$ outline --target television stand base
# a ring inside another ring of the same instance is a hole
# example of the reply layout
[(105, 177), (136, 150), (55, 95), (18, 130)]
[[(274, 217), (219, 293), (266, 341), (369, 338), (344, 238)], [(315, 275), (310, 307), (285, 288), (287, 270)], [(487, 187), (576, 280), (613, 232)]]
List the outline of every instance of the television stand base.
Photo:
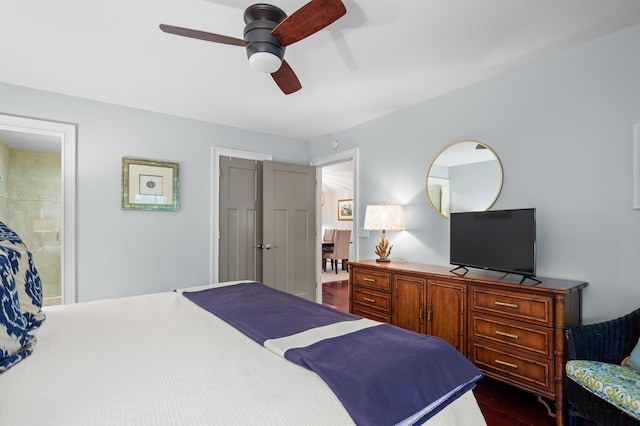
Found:
[(449, 272), (453, 273), (458, 270), (461, 269), (465, 270), (464, 271), (464, 273), (458, 273), (458, 275), (464, 275), (470, 271), (464, 266), (458, 266), (455, 268), (450, 270)]
[(543, 282), (531, 276), (529, 276), (523, 275), (522, 278), (519, 283), (520, 285), (524, 285), (525, 280), (529, 279), (530, 280), (534, 281), (535, 282), (529, 285), (537, 285), (542, 283)]

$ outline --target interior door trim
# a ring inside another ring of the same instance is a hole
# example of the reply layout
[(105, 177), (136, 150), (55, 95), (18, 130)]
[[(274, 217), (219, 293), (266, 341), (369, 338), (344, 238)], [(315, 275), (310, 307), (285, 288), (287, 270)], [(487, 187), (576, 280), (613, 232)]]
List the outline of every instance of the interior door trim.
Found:
[(211, 174), (210, 178), (211, 184), (210, 215), (210, 283), (218, 283), (219, 279), (219, 193), (219, 178), (220, 174), (219, 165), (220, 157), (222, 156), (246, 159), (260, 161), (272, 161), (272, 155), (268, 154), (237, 150), (221, 147), (214, 146), (211, 150)]
[[(317, 167), (317, 176), (318, 188), (316, 191), (316, 204), (317, 208), (316, 221), (316, 236), (317, 252), (321, 254), (322, 244), (321, 237), (322, 223), (322, 202), (321, 198), (322, 194), (322, 167), (325, 166), (351, 160), (353, 161), (353, 209), (355, 213), (353, 219), (353, 245), (355, 260), (360, 259), (359, 252), (358, 236), (359, 224), (358, 206), (359, 194), (359, 184), (358, 180), (359, 172), (359, 148), (347, 150), (327, 156), (310, 160), (310, 165)], [(316, 269), (317, 273), (316, 280), (319, 284), (317, 287), (317, 300), (322, 300), (322, 267), (320, 258), (318, 256)]]

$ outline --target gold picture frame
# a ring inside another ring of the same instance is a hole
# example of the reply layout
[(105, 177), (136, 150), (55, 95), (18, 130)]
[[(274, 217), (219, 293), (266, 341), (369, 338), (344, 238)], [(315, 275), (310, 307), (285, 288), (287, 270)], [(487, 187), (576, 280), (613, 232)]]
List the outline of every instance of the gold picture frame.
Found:
[(177, 211), (179, 207), (179, 199), (178, 188), (179, 184), (178, 163), (164, 162), (124, 157), (122, 157), (122, 209), (145, 210), (172, 210)]
[(345, 199), (343, 200), (338, 200), (338, 220), (345, 221), (353, 221), (353, 199)]

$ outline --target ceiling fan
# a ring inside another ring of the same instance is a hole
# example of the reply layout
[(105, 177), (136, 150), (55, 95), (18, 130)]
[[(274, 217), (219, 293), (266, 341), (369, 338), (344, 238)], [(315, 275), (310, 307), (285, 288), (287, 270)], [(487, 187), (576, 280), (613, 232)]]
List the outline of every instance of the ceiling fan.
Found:
[(244, 13), (244, 39), (236, 38), (192, 29), (161, 24), (160, 29), (167, 33), (219, 43), (246, 47), (247, 54), (250, 65), (255, 70), (266, 73), (270, 73), (274, 81), (285, 94), (290, 94), (298, 90), (302, 87), (294, 71), (284, 59), (284, 54), (286, 46), (293, 44), (321, 30), (346, 14), (346, 9), (341, 0), (312, 0), (289, 16), (279, 8), (273, 5), (260, 3), (249, 6)]

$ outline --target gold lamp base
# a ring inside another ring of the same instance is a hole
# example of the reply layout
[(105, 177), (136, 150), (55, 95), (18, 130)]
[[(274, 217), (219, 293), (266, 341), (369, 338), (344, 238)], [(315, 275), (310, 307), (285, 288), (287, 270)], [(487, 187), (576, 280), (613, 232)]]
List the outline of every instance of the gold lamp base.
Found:
[(391, 252), (393, 246), (389, 246), (389, 242), (386, 239), (386, 233), (384, 229), (381, 236), (381, 240), (376, 246), (375, 252), (378, 257), (375, 262), (390, 262), (389, 256)]

